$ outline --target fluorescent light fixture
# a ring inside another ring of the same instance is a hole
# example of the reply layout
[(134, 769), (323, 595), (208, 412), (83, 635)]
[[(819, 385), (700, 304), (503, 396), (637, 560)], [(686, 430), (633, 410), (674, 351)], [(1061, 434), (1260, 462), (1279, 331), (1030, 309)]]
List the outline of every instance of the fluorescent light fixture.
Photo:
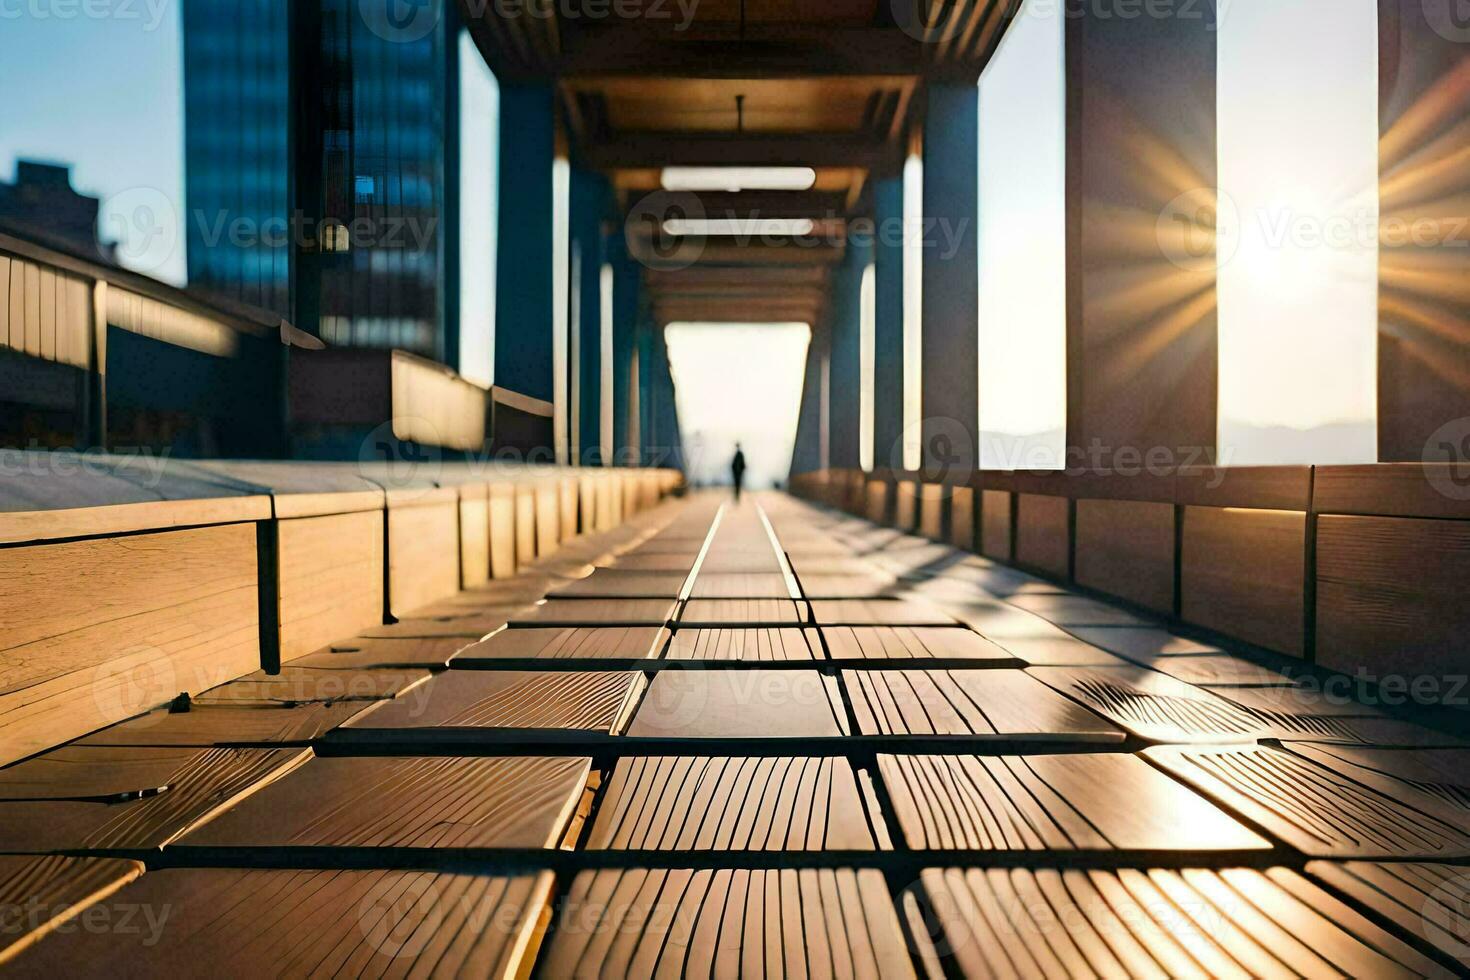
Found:
[(661, 185), (664, 190), (689, 192), (702, 191), (785, 190), (801, 191), (810, 189), (816, 181), (816, 172), (810, 167), (667, 167), (661, 171)]
[(662, 226), (665, 233), (674, 236), (686, 236), (695, 235), (708, 237), (737, 236), (751, 237), (770, 236), (804, 236), (812, 233), (815, 224), (808, 218), (746, 218), (742, 219), (667, 219)]

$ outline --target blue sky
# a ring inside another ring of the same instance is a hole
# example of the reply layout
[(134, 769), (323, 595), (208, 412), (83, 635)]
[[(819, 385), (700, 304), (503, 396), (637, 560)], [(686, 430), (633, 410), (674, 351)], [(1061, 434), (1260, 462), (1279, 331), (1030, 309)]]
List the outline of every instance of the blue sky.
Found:
[[(159, 224), (171, 224), (174, 233), (149, 237), (149, 247), (123, 247), (120, 258), (127, 264), (168, 281), (182, 283), (185, 277), (181, 216), (183, 212), (183, 109), (179, 4), (168, 0), (99, 0), (90, 4), (17, 4), (0, 11), (0, 118), (0, 179), (12, 180), (16, 157), (72, 164), (74, 187), (112, 202), (112, 213), (104, 216), (104, 230), (115, 239), (136, 226), (140, 214), (156, 215)], [(108, 16), (85, 16), (86, 9)]]

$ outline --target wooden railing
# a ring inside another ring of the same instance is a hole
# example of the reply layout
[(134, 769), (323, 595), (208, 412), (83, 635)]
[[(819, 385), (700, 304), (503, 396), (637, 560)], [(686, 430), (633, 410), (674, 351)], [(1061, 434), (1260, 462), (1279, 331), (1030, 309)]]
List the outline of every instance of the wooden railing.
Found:
[(830, 470), (793, 477), (793, 492), (868, 519), (933, 538), (1074, 586), (1122, 600), (1162, 618), (1371, 679), (1447, 678), (1470, 671), (1470, 600), (1470, 487), (1454, 464), (1382, 464), (1361, 466), (1203, 468), (1131, 475), (1083, 473), (966, 472), (939, 482), (914, 472)]
[(270, 462), (199, 462), (0, 450), (0, 766), (169, 702), (180, 692), (196, 693), (263, 667), (272, 669), (469, 587), (509, 576), (581, 533), (609, 530), (657, 502), (682, 482), (680, 473), (662, 470), (587, 469), (443, 463), (408, 471), (377, 465)]

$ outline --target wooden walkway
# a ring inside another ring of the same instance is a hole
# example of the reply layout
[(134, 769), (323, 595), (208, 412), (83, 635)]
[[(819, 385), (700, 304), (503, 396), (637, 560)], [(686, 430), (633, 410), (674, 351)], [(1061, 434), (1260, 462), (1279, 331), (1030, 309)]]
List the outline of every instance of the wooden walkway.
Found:
[(1470, 969), (1470, 742), (1419, 720), (1319, 693), (1310, 667), (1231, 650), (969, 554), (770, 493), (735, 506), (713, 494), (664, 503), (613, 532), (581, 538), (519, 576), (445, 599), (296, 661), (275, 676), (252, 675), (0, 770), (0, 970), (20, 976), (366, 975), (895, 977), (916, 976), (1450, 976)]

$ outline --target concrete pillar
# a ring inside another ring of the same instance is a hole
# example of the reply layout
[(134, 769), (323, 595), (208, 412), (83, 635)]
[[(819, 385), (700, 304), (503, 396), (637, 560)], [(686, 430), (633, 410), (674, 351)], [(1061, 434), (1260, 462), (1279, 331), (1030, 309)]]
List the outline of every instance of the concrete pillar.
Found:
[(874, 251), (876, 308), (874, 358), (874, 465), (879, 468), (900, 467), (902, 461), (903, 401), (903, 182), (900, 176), (878, 179), (874, 185), (875, 221)]
[(554, 394), (553, 363), (552, 176), (555, 125), (554, 92), (549, 84), (501, 85), (501, 117), (499, 215), (495, 345), (496, 385), (551, 402)]
[(831, 357), (829, 367), (830, 464), (833, 468), (858, 468), (860, 460), (859, 438), (861, 386), (860, 366), (861, 318), (862, 311), (861, 292), (864, 271), (871, 261), (872, 246), (869, 238), (849, 240), (844, 262), (833, 272), (829, 321), (831, 332)]
[(1216, 191), (1216, 28), (1212, 0), (1203, 0), (1198, 16), (1117, 18), (1089, 7), (1067, 21), (1068, 445), (1072, 465), (1135, 466), (1134, 455), (1165, 449), (1181, 458), (1198, 450), (1214, 453), (1217, 422), (1217, 316), (1214, 263), (1172, 247), (1184, 242), (1213, 241)]
[(922, 247), (923, 263), (922, 360), (922, 458), (925, 469), (943, 472), (974, 470), (978, 460), (978, 193), (977, 160), (978, 88), (973, 84), (935, 84), (928, 87), (923, 150), (924, 169)]

